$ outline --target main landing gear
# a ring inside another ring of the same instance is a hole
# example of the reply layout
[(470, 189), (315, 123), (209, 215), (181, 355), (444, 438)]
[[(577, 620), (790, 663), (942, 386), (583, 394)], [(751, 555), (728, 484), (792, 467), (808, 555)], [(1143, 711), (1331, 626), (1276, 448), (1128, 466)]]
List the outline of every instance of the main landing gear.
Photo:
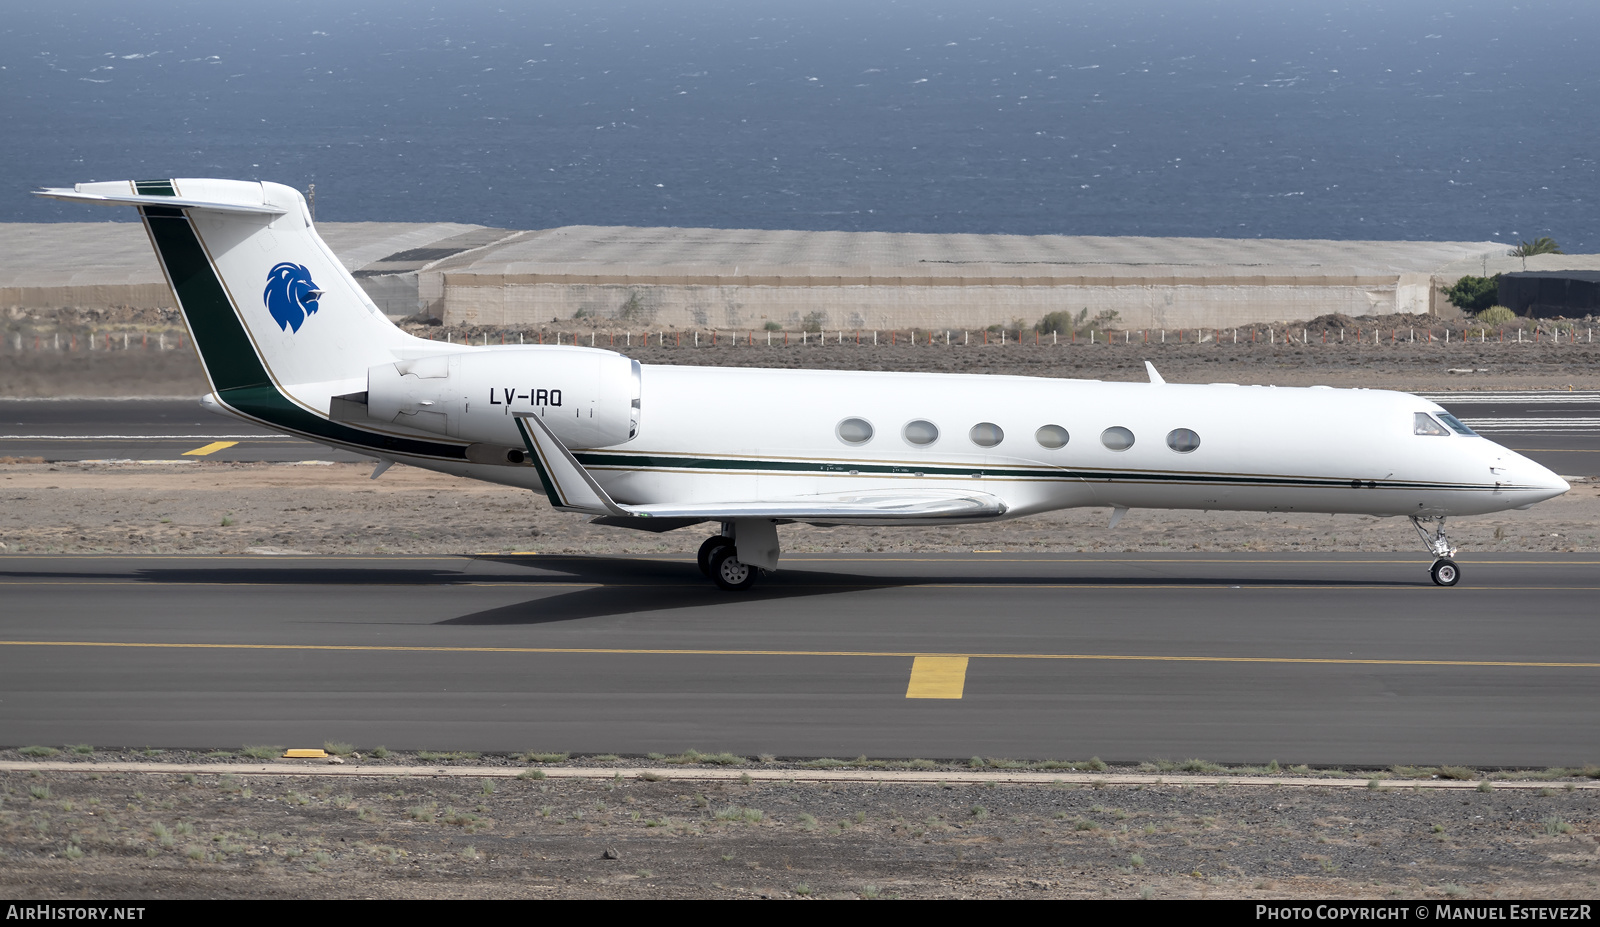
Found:
[(754, 584), (760, 573), (760, 569), (739, 560), (733, 538), (723, 535), (716, 535), (707, 539), (700, 547), (697, 558), (702, 573), (709, 577), (722, 589), (730, 591), (740, 591), (748, 589)]
[[(1430, 575), (1434, 583), (1441, 586), (1455, 586), (1460, 578), (1460, 569), (1453, 559), (1457, 549), (1450, 546), (1446, 536), (1444, 516), (1411, 516), (1410, 520), (1425, 544), (1436, 558), (1430, 569)], [(1437, 522), (1435, 530), (1431, 533), (1423, 526), (1423, 522)]]

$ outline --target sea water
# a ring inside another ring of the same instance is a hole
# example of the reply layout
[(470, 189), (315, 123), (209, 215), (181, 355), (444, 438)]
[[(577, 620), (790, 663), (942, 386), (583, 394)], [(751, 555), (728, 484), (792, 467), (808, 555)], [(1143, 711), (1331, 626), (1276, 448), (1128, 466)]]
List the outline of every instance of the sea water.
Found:
[(278, 2), (237, 10), (233, 4), (65, 2), (12, 6), (0, 27), (0, 163), (6, 167), (0, 221), (88, 221), (113, 215), (28, 196), (32, 188), (90, 180), (200, 176), (264, 179), (315, 190), (319, 220), (455, 221), (519, 229), (581, 223), (917, 232), (1515, 241), (1550, 234), (1569, 252), (1600, 250), (1597, 186), (1600, 2), (1474, 0), (958, 2), (711, 0), (676, 2)]

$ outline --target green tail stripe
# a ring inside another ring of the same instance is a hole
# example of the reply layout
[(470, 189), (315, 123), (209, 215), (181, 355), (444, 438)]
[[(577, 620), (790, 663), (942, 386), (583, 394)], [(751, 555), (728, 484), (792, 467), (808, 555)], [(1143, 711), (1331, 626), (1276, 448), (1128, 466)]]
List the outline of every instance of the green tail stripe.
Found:
[(177, 299), (219, 399), (230, 407), (273, 426), (322, 440), (388, 455), (399, 454), (465, 460), (464, 446), (364, 431), (323, 418), (290, 401), (276, 387), (257, 354), (206, 253), (183, 210), (169, 207), (140, 207), (158, 253), (169, 274)]
[(271, 378), (260, 361), (187, 217), (180, 208), (142, 207), (152, 238), (164, 264), (206, 368), (218, 393), (271, 386)]
[(150, 180), (134, 181), (135, 191), (139, 195), (176, 197), (176, 192), (170, 180), (162, 179), (160, 180)]

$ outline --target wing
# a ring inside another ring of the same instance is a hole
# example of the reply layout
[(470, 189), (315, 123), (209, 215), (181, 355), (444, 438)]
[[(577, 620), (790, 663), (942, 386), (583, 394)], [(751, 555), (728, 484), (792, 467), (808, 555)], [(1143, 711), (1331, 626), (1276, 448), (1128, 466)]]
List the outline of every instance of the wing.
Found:
[(752, 518), (831, 524), (889, 525), (920, 523), (929, 524), (978, 521), (1004, 516), (1008, 507), (999, 497), (983, 492), (947, 489), (884, 489), (793, 497), (779, 500), (625, 505), (615, 502), (535, 413), (516, 414), (516, 422), (554, 508), (603, 516), (600, 523), (642, 528), (644, 519), (660, 519), (679, 527), (701, 521)]

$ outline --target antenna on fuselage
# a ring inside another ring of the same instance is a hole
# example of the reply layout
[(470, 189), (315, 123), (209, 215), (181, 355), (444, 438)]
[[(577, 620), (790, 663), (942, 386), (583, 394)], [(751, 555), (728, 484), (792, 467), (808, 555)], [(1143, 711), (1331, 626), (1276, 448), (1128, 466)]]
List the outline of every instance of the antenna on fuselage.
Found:
[(1157, 371), (1152, 362), (1146, 360), (1144, 362), (1151, 385), (1164, 385), (1166, 381)]

